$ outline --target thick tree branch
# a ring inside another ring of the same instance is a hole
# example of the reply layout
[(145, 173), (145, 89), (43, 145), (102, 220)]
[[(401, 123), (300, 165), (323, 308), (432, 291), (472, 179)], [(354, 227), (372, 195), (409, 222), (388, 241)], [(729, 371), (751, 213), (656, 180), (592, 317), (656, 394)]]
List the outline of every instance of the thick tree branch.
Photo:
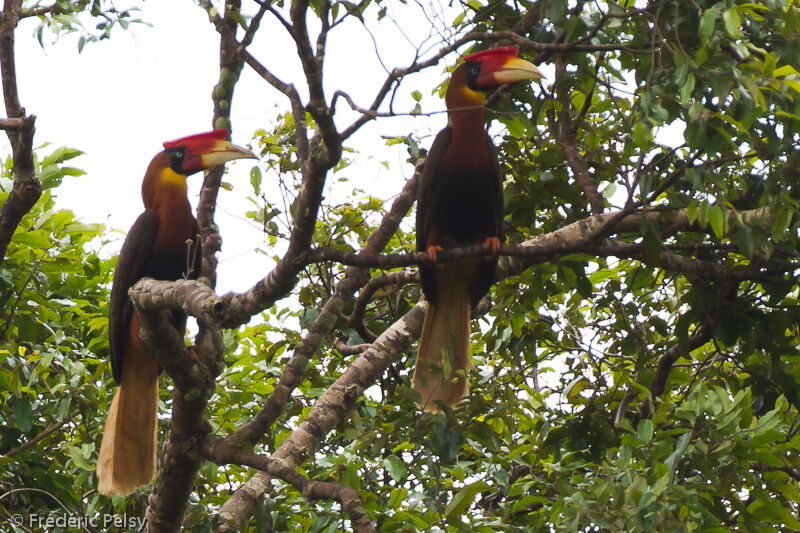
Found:
[[(644, 217), (661, 227), (669, 227), (671, 232), (688, 231), (708, 233), (712, 230), (690, 223), (685, 209), (673, 210), (641, 210), (630, 212), (623, 210), (592, 215), (549, 233), (538, 236), (518, 245), (502, 244), (499, 250), (501, 272), (520, 272), (532, 264), (551, 259), (555, 256), (579, 252), (607, 256), (642, 258), (641, 245), (607, 239), (611, 235), (638, 234)], [(143, 279), (130, 290), (144, 309), (181, 309), (201, 320), (228, 328), (246, 323), (250, 317), (272, 304), (265, 305), (260, 300), (262, 280), (247, 292), (219, 296), (199, 282), (183, 280), (169, 282)], [(295, 267), (297, 271), (314, 262), (334, 261), (358, 268), (381, 268), (388, 269), (431, 263), (427, 253), (384, 254), (372, 252), (369, 243), (364, 250), (354, 253), (325, 248), (315, 249), (299, 256)], [(770, 270), (731, 271), (718, 264), (687, 257), (664, 250), (655, 266), (708, 278), (723, 277), (732, 281), (750, 279), (779, 280), (769, 277), (793, 270), (793, 263), (787, 263)], [(730, 227), (735, 228), (737, 216), (747, 225), (768, 226), (775, 219), (768, 206), (729, 214)], [(491, 251), (482, 245), (440, 251), (437, 257), (438, 262), (443, 263), (470, 257), (491, 255)], [(383, 241), (391, 236), (383, 223), (373, 235)], [(401, 195), (405, 202), (410, 200), (408, 186)], [(394, 206), (389, 214), (396, 218)]]
[[(306, 108), (313, 118), (317, 127), (314, 138), (318, 140), (311, 158), (306, 162), (309, 166), (310, 174), (324, 174), (337, 163), (341, 156), (343, 137), (337, 132), (331, 109), (327, 106), (323, 86), (323, 72), (324, 50), (320, 50), (315, 54), (309, 36), (306, 18), (310, 3), (306, 0), (297, 0), (291, 4), (290, 14), (292, 23), (293, 35), (297, 48), (298, 56), (302, 64), (309, 93), (309, 101)], [(326, 32), (322, 32), (320, 37), (324, 43)]]
[[(309, 414), (292, 434), (270, 457), (275, 460), (282, 460), (294, 468), (307, 460), (329, 432), (341, 422), (363, 391), (380, 377), (394, 360), (398, 359), (418, 336), (421, 330), (426, 304), (420, 303), (384, 331), (370, 347), (364, 351), (316, 403)], [(269, 487), (269, 475), (259, 473), (237, 490), (221, 509), (221, 514), (226, 520), (238, 524), (251, 515), (257, 498)]]
[(4, 128), (11, 145), (12, 151), (14, 179), (12, 189), (0, 210), (0, 267), (4, 261), (9, 244), (24, 215), (28, 213), (41, 195), (42, 189), (40, 181), (36, 175), (33, 158), (34, 115), (28, 116), (20, 103), (17, 85), (16, 72), (14, 34), (19, 20), (22, 16), (21, 0), (5, 0), (3, 10), (0, 14), (0, 81), (2, 88), (7, 121), (13, 121), (14, 127)]
[[(343, 308), (352, 298), (354, 292), (368, 281), (369, 271), (365, 268), (354, 267), (348, 269), (344, 277), (335, 287), (333, 296), (328, 300), (300, 344), (296, 349), (273, 392), (267, 400), (259, 413), (247, 424), (232, 434), (229, 438), (237, 443), (244, 442), (251, 445), (261, 438), (283, 409), (291, 393), (301, 380), (309, 361), (322, 345), (323, 339), (331, 333)], [(414, 176), (409, 180), (401, 193), (395, 200), (377, 228), (367, 240), (363, 253), (377, 253), (385, 247), (415, 200), (418, 177), (421, 172), (422, 164), (418, 163)]]
[[(323, 337), (329, 335), (336, 322), (336, 318), (347, 301), (351, 300), (354, 292), (368, 281), (368, 269), (352, 267), (347, 270), (344, 278), (337, 285), (332, 296), (293, 355), (275, 389), (265, 403), (263, 408), (252, 421), (235, 432), (229, 438), (233, 443), (248, 442), (253, 443), (269, 428), (282, 410), (292, 391), (298, 384), (307, 363), (319, 348)], [(414, 173), (383, 218), (377, 229), (369, 236), (364, 251), (379, 252), (387, 245), (416, 199), (417, 185), (424, 161), (418, 161)], [(255, 476), (244, 486), (237, 490), (231, 498), (220, 508), (220, 514), (227, 520), (238, 524), (242, 517), (248, 516), (254, 502), (251, 498), (252, 491), (266, 488), (261, 477)]]
[(654, 261), (643, 254), (641, 244), (632, 244), (610, 239), (599, 243), (586, 246), (583, 251), (600, 256), (613, 256), (621, 258), (636, 258), (649, 265), (659, 267), (672, 272), (678, 272), (697, 279), (702, 279), (713, 281), (739, 282), (747, 280), (757, 280), (775, 284), (782, 284), (787, 282), (781, 276), (796, 269), (792, 263), (785, 264), (781, 267), (769, 269), (763, 269), (759, 264), (752, 268), (732, 270), (718, 263), (681, 255), (662, 249)]
[[(241, 1), (237, 0), (225, 3), (225, 18), (213, 17), (216, 12), (208, 2), (201, 2), (212, 20), (219, 19), (215, 23), (220, 35), (220, 52), (219, 56), (220, 74), (219, 79), (212, 93), (213, 111), (212, 124), (214, 128), (223, 128), (231, 130), (230, 112), (235, 88), (240, 76), (243, 65), (243, 60), (238, 43), (235, 38), (236, 26), (235, 17), (239, 13)], [(219, 166), (206, 172), (198, 204), (197, 217), (201, 235), (203, 257), (200, 277), (212, 287), (216, 284), (217, 254), (221, 247), (221, 240), (217, 232), (214, 220), (218, 194), (225, 168)]]
[[(297, 2), (292, 7), (294, 36), (306, 75), (311, 97), (308, 105), (304, 107), (294, 87), (279, 80), (248, 53), (243, 51), (245, 62), (271, 84), (289, 97), (295, 124), (298, 162), (301, 168), (302, 182), (296, 203), (295, 214), (287, 252), (272, 271), (248, 293), (250, 297), (243, 299), (232, 298), (236, 301), (232, 308), (244, 310), (237, 320), (245, 320), (287, 293), (294, 285), (296, 278), (303, 266), (301, 256), (309, 249), (313, 236), (324, 185), (328, 170), (336, 164), (341, 156), (342, 140), (336, 130), (330, 110), (325, 104), (322, 88), (322, 65), (314, 55), (309, 42), (305, 20), (307, 3)], [(316, 121), (316, 130), (313, 138), (309, 142), (306, 132), (307, 127), (305, 113), (307, 108)]]
[(13, 131), (18, 131), (23, 130), (26, 126), (26, 121), (21, 118), (12, 118), (10, 119), (0, 119), (0, 130)]
[(541, 20), (541, 6), (539, 2), (535, 0), (528, 8), (525, 13), (514, 25), (511, 29), (511, 33), (517, 34), (523, 37), (530, 32), (533, 28)]
[[(221, 369), (222, 338), (218, 329), (201, 326), (194, 351), (185, 347), (182, 337), (172, 325), (164, 311), (149, 311), (137, 306), (141, 325), (141, 336), (151, 353), (170, 376), (175, 384), (172, 395), (172, 416), (170, 420), (170, 429), (159, 463), (159, 475), (150, 496), (146, 515), (150, 532), (178, 532), (201, 462), (198, 451), (200, 443), (211, 428), (205, 418), (206, 404), (215, 387), (215, 377)], [(132, 297), (135, 306), (139, 303)]]
[(752, 463), (751, 467), (756, 471), (765, 472), (782, 472), (786, 474), (796, 482), (800, 482), (800, 469), (795, 467), (789, 466), (785, 466), (777, 467), (766, 464), (767, 463), (755, 462), (757, 463)]

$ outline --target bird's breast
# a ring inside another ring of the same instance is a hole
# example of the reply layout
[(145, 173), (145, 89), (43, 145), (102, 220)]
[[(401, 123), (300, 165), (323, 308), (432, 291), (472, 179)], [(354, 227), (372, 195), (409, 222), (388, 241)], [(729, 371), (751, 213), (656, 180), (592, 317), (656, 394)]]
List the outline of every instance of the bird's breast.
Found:
[(194, 237), (195, 219), (184, 188), (177, 186), (162, 186), (157, 195), (152, 209), (156, 212), (158, 220), (158, 226), (156, 238), (156, 243), (161, 246), (174, 248), (179, 244), (183, 245), (186, 240)]
[(439, 229), (445, 247), (455, 247), (481, 243), (488, 237), (497, 234), (496, 222), (495, 203), (499, 193), (497, 189), (497, 177), (492, 168), (466, 171), (459, 169), (443, 167), (437, 181), (433, 197), (432, 213), (435, 219), (433, 226)]

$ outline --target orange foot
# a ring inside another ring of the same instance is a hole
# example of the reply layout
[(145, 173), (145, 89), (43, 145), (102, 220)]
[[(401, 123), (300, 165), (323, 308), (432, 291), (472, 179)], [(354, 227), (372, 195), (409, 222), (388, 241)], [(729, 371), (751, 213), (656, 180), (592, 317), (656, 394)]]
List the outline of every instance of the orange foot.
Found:
[(489, 237), (485, 240), (484, 245), (491, 250), (493, 254), (497, 254), (499, 250), (500, 246), (500, 242), (498, 237)]
[(427, 247), (427, 252), (433, 262), (437, 262), (437, 257), (438, 251), (444, 250), (442, 246), (435, 245)]

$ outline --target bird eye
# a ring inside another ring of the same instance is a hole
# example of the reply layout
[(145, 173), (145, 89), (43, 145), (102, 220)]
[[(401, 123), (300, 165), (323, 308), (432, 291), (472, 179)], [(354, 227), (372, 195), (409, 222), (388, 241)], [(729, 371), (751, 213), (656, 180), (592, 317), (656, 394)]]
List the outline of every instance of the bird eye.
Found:
[(469, 69), (469, 73), (472, 75), (477, 75), (479, 72), (479, 68), (476, 66), (471, 66)]
[(176, 157), (181, 158), (185, 157), (184, 156), (184, 152), (181, 150), (179, 150), (175, 152)]

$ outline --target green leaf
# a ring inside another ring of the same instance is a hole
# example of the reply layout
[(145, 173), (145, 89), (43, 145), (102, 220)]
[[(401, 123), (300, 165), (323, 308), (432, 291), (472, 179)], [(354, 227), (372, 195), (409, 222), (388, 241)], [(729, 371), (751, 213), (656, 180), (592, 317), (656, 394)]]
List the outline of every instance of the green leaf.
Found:
[(680, 93), (681, 102), (684, 104), (688, 103), (690, 99), (695, 86), (695, 79), (694, 74), (690, 73), (687, 77), (686, 81), (681, 88)]
[(343, 485), (357, 490), (361, 490), (361, 480), (359, 474), (359, 468), (357, 464), (349, 461), (343, 468), (341, 474), (341, 481)]
[(796, 92), (800, 93), (800, 81), (799, 81), (795, 79), (784, 79), (780, 81), (782, 83)]
[(662, 244), (660, 230), (658, 224), (655, 220), (645, 216), (640, 220), (640, 230), (642, 237), (642, 245), (645, 258), (648, 263), (655, 263), (660, 259), (662, 248)]
[(718, 204), (714, 204), (709, 211), (709, 221), (713, 232), (716, 237), (720, 238), (724, 235), (725, 223), (725, 214), (722, 208)]
[(68, 452), (75, 465), (84, 470), (92, 472), (95, 470), (95, 466), (88, 463), (83, 456), (81, 451), (79, 448), (72, 446), (68, 447)]
[(407, 473), (407, 467), (401, 458), (395, 455), (391, 455), (383, 460), (383, 466), (394, 480), (399, 482), (405, 480)]
[(744, 226), (737, 231), (736, 242), (742, 254), (751, 259), (754, 251), (754, 241), (752, 228), (748, 226)]
[(452, 499), (448, 504), (445, 510), (445, 517), (450, 520), (460, 517), (470, 506), (478, 493), (489, 490), (489, 485), (482, 481), (477, 481), (462, 488)]
[(257, 196), (261, 192), (262, 174), (260, 167), (254, 166), (250, 172), (250, 182), (252, 186), (254, 192)]
[(696, 200), (692, 200), (687, 208), (686, 215), (687, 213), (687, 220), (689, 224), (693, 224), (697, 219), (699, 215), (699, 205)]
[(16, 425), (22, 433), (27, 433), (32, 428), (32, 407), (29, 399), (26, 397), (19, 398), (13, 397), (10, 402), (12, 411)]
[(716, 5), (705, 11), (700, 24), (699, 30), (700, 36), (704, 39), (709, 38), (713, 33), (717, 16), (720, 9), (720, 5)]
[(781, 241), (785, 239), (786, 237), (787, 230), (792, 219), (792, 211), (788, 208), (781, 211), (772, 224), (771, 231), (772, 236), (777, 240)]
[(408, 489), (402, 488), (396, 488), (391, 491), (389, 501), (389, 507), (393, 509), (399, 508), (402, 504), (402, 503), (406, 498), (408, 493)]
[(633, 129), (633, 140), (635, 145), (639, 148), (646, 148), (651, 142), (652, 138), (651, 127), (647, 124), (643, 122), (635, 122)]
[(29, 248), (38, 249), (48, 249), (53, 245), (49, 239), (38, 232), (18, 231), (14, 233), (12, 240)]
[(777, 68), (773, 71), (772, 75), (775, 77), (780, 77), (790, 75), (798, 75), (798, 71), (794, 67), (790, 65), (784, 65)]
[(666, 465), (671, 472), (674, 472), (676, 467), (688, 445), (689, 440), (691, 437), (691, 432), (686, 431), (679, 436), (676, 442), (676, 445), (673, 451), (665, 461)]
[(651, 441), (653, 436), (654, 431), (654, 427), (652, 419), (644, 419), (639, 422), (637, 429), (637, 439), (643, 443), (647, 443)]
[(740, 28), (741, 22), (737, 6), (735, 6), (726, 10), (723, 14), (723, 19), (727, 33), (736, 40), (742, 36)]

